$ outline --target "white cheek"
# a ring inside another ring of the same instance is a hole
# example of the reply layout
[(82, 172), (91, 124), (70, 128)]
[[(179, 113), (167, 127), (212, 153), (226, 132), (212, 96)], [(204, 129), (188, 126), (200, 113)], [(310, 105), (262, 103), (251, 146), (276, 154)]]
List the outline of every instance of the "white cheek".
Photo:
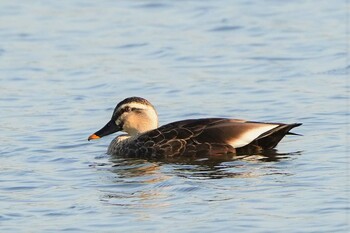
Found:
[(123, 121), (125, 125), (124, 116), (123, 115), (119, 117), (115, 122), (117, 126), (123, 125)]
[(122, 128), (121, 131), (127, 132), (131, 130), (131, 126), (130, 117), (132, 116), (127, 113), (123, 113), (116, 121), (116, 123), (119, 127), (121, 124)]

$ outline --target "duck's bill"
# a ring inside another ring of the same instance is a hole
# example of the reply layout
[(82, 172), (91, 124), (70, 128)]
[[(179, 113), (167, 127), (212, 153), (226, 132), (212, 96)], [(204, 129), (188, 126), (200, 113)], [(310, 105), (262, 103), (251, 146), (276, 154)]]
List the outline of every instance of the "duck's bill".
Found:
[(121, 128), (117, 125), (116, 125), (115, 121), (111, 120), (102, 128), (98, 131), (88, 137), (88, 141), (98, 139), (104, 136), (106, 136), (112, 134), (121, 130)]

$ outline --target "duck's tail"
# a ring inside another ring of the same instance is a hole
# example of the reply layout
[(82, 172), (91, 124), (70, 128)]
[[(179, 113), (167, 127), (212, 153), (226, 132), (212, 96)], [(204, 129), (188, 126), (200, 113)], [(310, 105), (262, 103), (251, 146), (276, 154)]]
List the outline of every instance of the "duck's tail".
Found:
[[(290, 132), (288, 132), (287, 135), (293, 135), (298, 136), (302, 136), (304, 135), (296, 133)], [(300, 124), (301, 126), (301, 123)]]
[(271, 149), (277, 146), (277, 145), (282, 139), (285, 135), (295, 135), (302, 136), (302, 135), (290, 132), (290, 130), (303, 124), (301, 123), (294, 123), (292, 124), (281, 124), (277, 127), (266, 132), (262, 134), (253, 141), (243, 148), (242, 149), (256, 148), (265, 149)]

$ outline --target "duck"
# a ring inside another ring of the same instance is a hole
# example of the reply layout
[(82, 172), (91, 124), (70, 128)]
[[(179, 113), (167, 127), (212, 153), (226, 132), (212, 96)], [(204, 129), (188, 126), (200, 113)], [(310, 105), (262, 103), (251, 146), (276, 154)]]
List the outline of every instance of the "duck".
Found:
[(125, 132), (127, 134), (122, 134), (114, 138), (108, 147), (107, 154), (111, 155), (142, 158), (171, 158), (184, 156), (189, 157), (207, 157), (227, 155), (235, 155), (245, 153), (256, 153), (256, 151), (266, 150), (275, 148), (285, 135), (289, 134), (294, 135), (300, 135), (290, 132), (290, 130), (303, 124), (301, 123), (294, 123), (290, 124), (280, 123), (271, 123), (225, 118), (210, 118), (188, 119), (169, 123), (159, 127), (157, 111), (153, 105), (147, 100), (141, 97), (130, 97), (123, 100), (116, 105), (111, 118), (109, 122), (99, 130), (88, 137), (88, 141), (95, 140), (119, 131)]

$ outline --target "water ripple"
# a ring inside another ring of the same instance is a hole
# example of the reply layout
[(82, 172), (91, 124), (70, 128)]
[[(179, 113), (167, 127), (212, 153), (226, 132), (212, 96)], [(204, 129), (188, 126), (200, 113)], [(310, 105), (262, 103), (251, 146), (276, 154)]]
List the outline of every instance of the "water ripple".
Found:
[(220, 26), (209, 30), (209, 31), (216, 32), (222, 32), (233, 31), (238, 30), (243, 28), (240, 26)]

